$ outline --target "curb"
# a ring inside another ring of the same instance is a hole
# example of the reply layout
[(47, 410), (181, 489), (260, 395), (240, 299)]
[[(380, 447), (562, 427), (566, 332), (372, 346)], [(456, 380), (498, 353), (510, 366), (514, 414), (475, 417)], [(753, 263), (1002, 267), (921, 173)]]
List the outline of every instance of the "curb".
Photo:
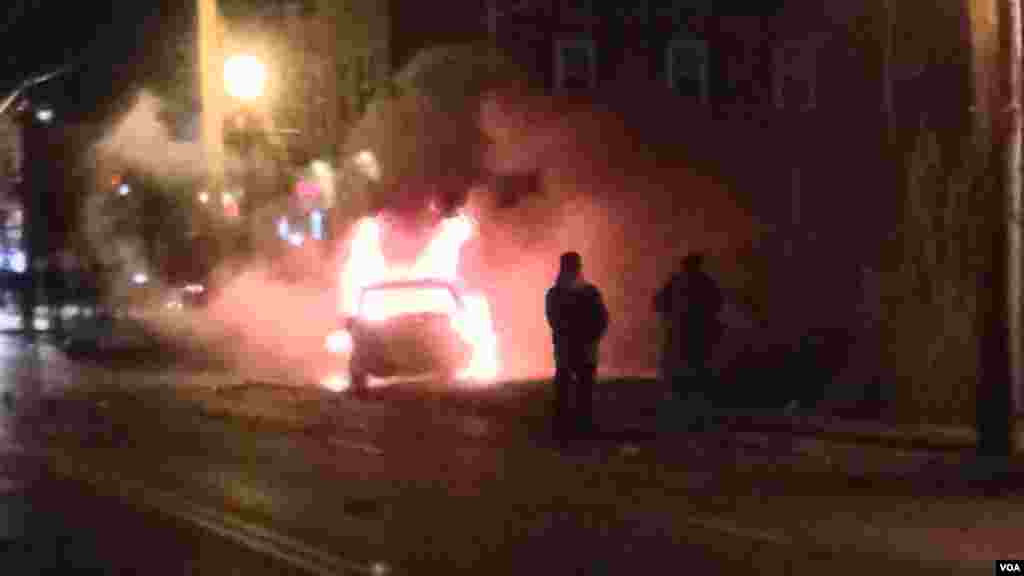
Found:
[[(898, 431), (871, 432), (835, 429), (823, 423), (810, 421), (800, 422), (786, 421), (771, 417), (745, 416), (734, 417), (726, 416), (725, 419), (734, 430), (759, 433), (777, 433), (793, 436), (811, 436), (830, 442), (871, 445), (881, 448), (904, 451), (919, 451), (948, 454), (965, 452), (975, 448), (974, 443), (966, 440), (931, 438), (920, 432), (907, 431), (906, 436), (898, 436)], [(843, 426), (840, 420), (839, 427)]]

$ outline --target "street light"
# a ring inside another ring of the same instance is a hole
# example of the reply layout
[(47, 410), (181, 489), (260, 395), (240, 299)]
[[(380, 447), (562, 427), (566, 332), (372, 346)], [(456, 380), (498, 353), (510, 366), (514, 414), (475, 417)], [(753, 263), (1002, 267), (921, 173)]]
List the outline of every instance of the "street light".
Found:
[(23, 82), (2, 101), (0, 101), (0, 115), (4, 114), (23, 92), (29, 88), (46, 82), (54, 78), (64, 74), (69, 70), (69, 66), (64, 66), (52, 72), (28, 79)]
[(49, 108), (40, 108), (36, 113), (36, 119), (45, 124), (49, 123), (53, 120), (54, 116), (54, 111)]
[(224, 64), (224, 74), (225, 88), (230, 95), (238, 99), (249, 101), (257, 99), (263, 95), (266, 78), (266, 69), (263, 63), (257, 58), (250, 55), (243, 54), (233, 56), (227, 59)]

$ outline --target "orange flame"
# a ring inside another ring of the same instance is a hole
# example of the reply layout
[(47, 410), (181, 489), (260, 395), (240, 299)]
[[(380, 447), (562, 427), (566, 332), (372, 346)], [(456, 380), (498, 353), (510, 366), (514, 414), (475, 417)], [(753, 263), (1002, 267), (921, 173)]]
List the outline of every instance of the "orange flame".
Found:
[[(442, 220), (435, 235), (411, 266), (400, 266), (387, 262), (382, 247), (380, 223), (372, 218), (364, 218), (355, 225), (351, 241), (349, 257), (341, 270), (339, 312), (352, 317), (359, 311), (359, 297), (363, 288), (377, 283), (389, 281), (433, 279), (459, 284), (459, 263), (462, 246), (475, 234), (475, 223), (466, 215), (462, 214)], [(484, 295), (477, 293), (465, 295), (464, 308), (451, 316), (453, 329), (473, 347), (470, 363), (458, 376), (460, 381), (481, 384), (492, 382), (498, 377), (500, 366), (496, 334), (494, 330), (489, 303)], [(450, 313), (447, 299), (432, 300), (428, 291), (411, 302), (407, 299), (379, 299), (374, 302), (371, 319), (382, 319), (401, 312), (411, 305), (420, 310), (437, 310)]]

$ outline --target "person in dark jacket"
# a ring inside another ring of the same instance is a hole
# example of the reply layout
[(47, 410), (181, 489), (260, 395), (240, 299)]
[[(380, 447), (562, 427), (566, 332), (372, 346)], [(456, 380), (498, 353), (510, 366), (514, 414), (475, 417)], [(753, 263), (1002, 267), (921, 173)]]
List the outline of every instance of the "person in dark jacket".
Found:
[[(577, 252), (567, 252), (561, 256), (559, 273), (555, 284), (547, 291), (545, 300), (546, 316), (552, 331), (556, 369), (554, 382), (555, 388), (555, 411), (554, 415), (555, 435), (563, 442), (571, 427), (575, 427), (578, 432), (592, 428), (592, 396), (597, 367), (599, 342), (608, 328), (608, 312), (600, 292), (594, 285), (584, 280), (582, 276), (582, 258)], [(575, 419), (569, 413), (575, 407)]]
[(703, 270), (703, 253), (692, 253), (684, 259), (681, 268), (655, 296), (654, 306), (665, 324), (665, 331), (660, 370), (664, 379), (670, 382), (677, 398), (682, 399), (699, 395), (706, 399), (711, 390), (712, 379), (710, 359), (722, 332), (719, 316), (724, 303), (723, 295), (716, 281)]

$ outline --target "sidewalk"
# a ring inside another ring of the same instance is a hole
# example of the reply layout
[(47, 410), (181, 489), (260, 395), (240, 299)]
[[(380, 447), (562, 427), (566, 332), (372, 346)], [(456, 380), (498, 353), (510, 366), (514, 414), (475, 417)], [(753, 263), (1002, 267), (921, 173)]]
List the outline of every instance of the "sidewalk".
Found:
[[(973, 427), (902, 424), (819, 413), (786, 414), (783, 409), (760, 409), (756, 410), (723, 408), (718, 411), (723, 423), (735, 430), (756, 433), (811, 437), (838, 443), (870, 445), (904, 451), (919, 451), (939, 453), (961, 453), (973, 451), (978, 440)], [(605, 410), (598, 406), (599, 418), (611, 419), (618, 425), (650, 433), (655, 432), (658, 415), (670, 397), (669, 391), (654, 379), (619, 379), (606, 381), (597, 387), (597, 401), (605, 403)], [(1024, 447), (1024, 425), (1017, 425), (1016, 445)], [(1019, 418), (1017, 423), (1024, 424)]]
[[(689, 498), (720, 502), (707, 504), (710, 520), (736, 531), (779, 542), (817, 544), (838, 551), (872, 551), (898, 557), (938, 560), (972, 573), (991, 573), (993, 560), (1024, 556), (1019, 517), (1024, 511), (1024, 459), (1015, 459), (997, 482), (976, 482), (981, 475), (975, 457), (973, 431), (966, 428), (904, 427), (815, 416), (792, 416), (764, 414), (726, 415), (716, 430), (706, 433), (689, 433), (665, 426), (666, 408), (654, 382), (646, 389), (621, 389), (619, 394), (646, 396), (646, 402), (634, 403), (620, 425), (640, 439), (623, 451), (657, 471), (657, 482), (665, 486), (690, 485)], [(607, 424), (626, 402), (612, 390), (605, 390), (597, 410)], [(719, 474), (703, 471), (711, 459), (731, 460)], [(652, 514), (666, 502), (650, 501)]]
[[(862, 419), (854, 419), (825, 415), (766, 414), (732, 415), (729, 419), (731, 424), (740, 428), (770, 432), (780, 432), (790, 434), (819, 436), (843, 442), (879, 444), (893, 448), (942, 452), (954, 452), (974, 449), (977, 441), (975, 429), (964, 426), (901, 425)], [(1024, 434), (1017, 430), (1017, 444), (1024, 442)]]

